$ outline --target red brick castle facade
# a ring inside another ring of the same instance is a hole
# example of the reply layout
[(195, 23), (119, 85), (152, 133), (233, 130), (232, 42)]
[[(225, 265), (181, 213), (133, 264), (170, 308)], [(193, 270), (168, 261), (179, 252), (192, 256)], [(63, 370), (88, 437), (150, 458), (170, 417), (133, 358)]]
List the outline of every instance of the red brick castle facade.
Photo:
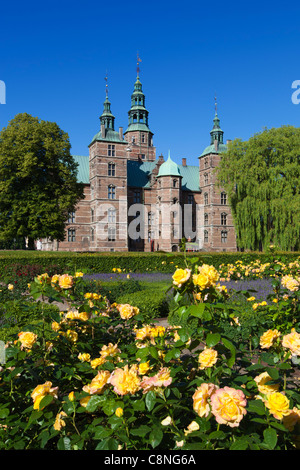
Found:
[(78, 180), (84, 184), (84, 198), (78, 205), (75, 212), (70, 214), (66, 230), (66, 237), (64, 242), (51, 242), (43, 239), (43, 249), (66, 251), (177, 251), (183, 237), (190, 242), (193, 249), (207, 251), (236, 251), (235, 232), (226, 193), (216, 186), (214, 170), (227, 147), (223, 142), (223, 131), (216, 111), (213, 128), (210, 134), (210, 145), (199, 155), (199, 167), (188, 165), (185, 157), (180, 164), (174, 162), (169, 154), (166, 160), (162, 155), (156, 158), (156, 150), (153, 144), (153, 134), (149, 127), (145, 98), (138, 73), (131, 99), (131, 105), (128, 115), (128, 127), (123, 133), (123, 128), (116, 129), (107, 90), (103, 113), (100, 117), (100, 129), (89, 145), (89, 156), (73, 156), (78, 164)]

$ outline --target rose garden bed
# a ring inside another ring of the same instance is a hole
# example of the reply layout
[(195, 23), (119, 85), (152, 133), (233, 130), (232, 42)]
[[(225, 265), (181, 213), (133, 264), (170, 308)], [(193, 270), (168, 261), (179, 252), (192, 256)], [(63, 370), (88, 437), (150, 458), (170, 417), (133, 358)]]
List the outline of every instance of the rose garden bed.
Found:
[[(300, 349), (299, 318), (299, 274), (294, 264), (284, 275), (272, 276), (272, 289), (266, 302), (245, 289), (237, 291), (226, 289), (230, 281), (222, 268), (219, 273), (213, 266), (198, 264), (197, 258), (189, 258), (186, 268), (174, 269), (170, 284), (172, 295), (172, 310), (167, 327), (151, 321), (133, 304), (112, 302), (95, 290), (87, 292), (82, 273), (50, 275), (45, 273), (36, 277), (25, 297), (43, 300), (33, 305), (39, 306), (39, 314), (28, 320), (17, 333), (6, 339), (5, 359), (0, 372), (0, 449), (91, 450), (226, 450), (291, 450), (299, 447), (300, 402), (298, 372)], [(69, 308), (63, 312), (51, 307), (54, 303), (67, 301)], [(12, 288), (4, 295), (14, 295)]]

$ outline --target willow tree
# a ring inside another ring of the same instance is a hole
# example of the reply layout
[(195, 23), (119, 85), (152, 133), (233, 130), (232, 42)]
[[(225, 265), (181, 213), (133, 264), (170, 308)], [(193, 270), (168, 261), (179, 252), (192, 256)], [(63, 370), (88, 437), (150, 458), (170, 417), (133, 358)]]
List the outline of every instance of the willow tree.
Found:
[(283, 250), (300, 250), (300, 129), (292, 126), (284, 126), (279, 128), (266, 129), (260, 133), (256, 134), (247, 141), (237, 139), (229, 143), (227, 152), (223, 154), (217, 170), (217, 176), (218, 184), (224, 188), (227, 193), (233, 217), (237, 239), (237, 244), (240, 249), (258, 250), (267, 248), (270, 244), (274, 244)]
[(79, 200), (83, 198), (83, 188), (77, 181), (77, 165), (70, 153), (70, 144), (68, 136), (55, 122), (49, 122), (41, 120), (26, 113), (22, 113), (15, 116), (0, 133), (0, 241), (4, 242), (13, 239), (28, 238), (28, 247), (32, 248), (35, 239), (48, 237), (52, 240), (63, 240), (65, 236), (65, 226), (69, 213), (75, 210), (75, 207)]

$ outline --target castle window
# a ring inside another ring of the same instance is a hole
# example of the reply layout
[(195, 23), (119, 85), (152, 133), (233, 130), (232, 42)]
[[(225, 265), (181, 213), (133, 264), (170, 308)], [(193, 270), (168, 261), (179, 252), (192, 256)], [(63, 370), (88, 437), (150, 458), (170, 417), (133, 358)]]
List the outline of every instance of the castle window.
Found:
[(204, 217), (204, 225), (207, 226), (208, 224), (208, 214), (205, 214)]
[(115, 186), (111, 185), (108, 188), (108, 199), (115, 199), (116, 197)]
[(94, 230), (92, 227), (90, 232), (91, 234), (91, 240), (93, 243), (94, 239)]
[(116, 239), (116, 232), (115, 227), (109, 227), (108, 230), (108, 241), (115, 241)]
[(204, 232), (204, 243), (208, 243), (208, 232), (206, 229)]
[(208, 158), (207, 156), (204, 160), (204, 168), (208, 168)]
[(76, 240), (76, 233), (75, 229), (68, 229), (68, 242), (75, 242)]
[(221, 213), (221, 225), (226, 225), (227, 223), (227, 214), (225, 213)]
[(134, 191), (134, 203), (140, 203), (141, 201), (141, 195), (140, 191)]
[(227, 231), (222, 231), (221, 234), (221, 242), (223, 243), (227, 243)]
[(141, 136), (141, 142), (144, 143), (145, 143), (145, 136), (143, 133)]
[(116, 221), (116, 209), (114, 208), (109, 208), (108, 211), (108, 223), (115, 223)]
[(109, 162), (108, 165), (108, 176), (115, 176), (115, 163), (111, 162)]
[(153, 225), (154, 223), (154, 214), (153, 212), (149, 212), (148, 215), (148, 225)]
[(188, 204), (193, 204), (194, 200), (194, 198), (192, 194), (188, 194)]
[(204, 175), (204, 184), (208, 184), (208, 175), (206, 172)]
[(115, 145), (113, 144), (108, 144), (108, 156), (115, 156)]
[(173, 188), (176, 188), (177, 186), (177, 180), (175, 179), (173, 179)]
[(94, 222), (94, 211), (95, 210), (91, 209), (91, 222)]
[(221, 205), (226, 205), (227, 203), (227, 196), (225, 192), (222, 192), (221, 195)]
[(70, 214), (69, 212), (68, 223), (74, 223), (75, 221), (75, 212), (71, 212)]
[(208, 193), (205, 193), (204, 196), (204, 204), (207, 205), (208, 203)]

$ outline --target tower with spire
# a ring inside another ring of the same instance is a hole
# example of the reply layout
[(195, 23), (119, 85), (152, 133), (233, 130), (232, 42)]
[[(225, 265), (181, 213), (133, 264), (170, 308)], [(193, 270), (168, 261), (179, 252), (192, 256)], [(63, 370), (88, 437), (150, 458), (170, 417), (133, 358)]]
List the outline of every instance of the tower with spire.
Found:
[(222, 153), (227, 152), (227, 146), (223, 141), (223, 131), (220, 126), (220, 121), (217, 110), (216, 97), (215, 100), (215, 115), (213, 121), (213, 126), (210, 132), (210, 143), (201, 154), (199, 158), (199, 182), (202, 192), (200, 221), (199, 231), (201, 235), (200, 243), (205, 251), (236, 251), (236, 241), (235, 232), (227, 195), (224, 189), (216, 186), (216, 175), (215, 171), (220, 161)]
[(106, 77), (105, 100), (103, 106), (103, 111), (100, 117), (100, 129), (93, 138), (89, 146), (89, 170), (90, 190), (88, 196), (90, 200), (90, 251), (128, 251), (127, 220), (127, 143), (123, 137), (123, 129), (121, 126), (117, 132), (115, 129), (115, 117), (111, 111), (111, 103), (108, 97), (107, 75)]
[(153, 134), (149, 128), (148, 117), (149, 113), (145, 105), (145, 96), (142, 90), (142, 86), (139, 75), (140, 75), (140, 70), (139, 63), (141, 61), (138, 55), (137, 60), (137, 75), (133, 92), (131, 96), (131, 106), (128, 112), (128, 127), (124, 133), (124, 137), (129, 145), (129, 159), (139, 159), (145, 161), (154, 161), (156, 157), (156, 150), (153, 144)]

